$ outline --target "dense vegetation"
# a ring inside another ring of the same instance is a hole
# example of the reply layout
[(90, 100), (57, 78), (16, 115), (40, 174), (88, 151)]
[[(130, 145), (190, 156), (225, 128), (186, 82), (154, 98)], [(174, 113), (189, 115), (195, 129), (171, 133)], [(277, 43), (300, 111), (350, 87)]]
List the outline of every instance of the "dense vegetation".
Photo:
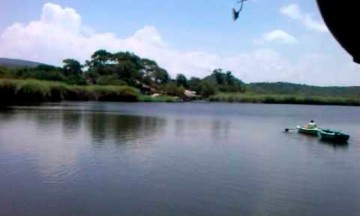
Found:
[(304, 104), (327, 105), (343, 105), (360, 106), (360, 87), (324, 87), (304, 85), (280, 82), (277, 83), (252, 83), (246, 85), (246, 94), (230, 93), (220, 93), (210, 97), (209, 100), (219, 102), (229, 102), (250, 103), (295, 104)]
[(324, 105), (339, 105), (360, 106), (360, 98), (341, 97), (319, 96), (314, 95), (312, 96), (293, 95), (287, 94), (254, 94), (250, 93), (242, 94), (226, 93), (222, 93), (210, 97), (209, 100), (215, 102), (219, 102), (254, 103), (282, 104), (301, 104)]
[(304, 85), (287, 83), (281, 82), (276, 83), (253, 83), (248, 85), (248, 89), (253, 93), (258, 94), (268, 94), (289, 95), (312, 96), (337, 97), (360, 98), (360, 87), (323, 87)]
[[(98, 50), (83, 65), (75, 59), (67, 59), (63, 60), (63, 67), (58, 67), (40, 64), (33, 67), (16, 67), (8, 68), (0, 66), (0, 78), (9, 80), (10, 79), (24, 80), (33, 79), (30, 83), (34, 83), (34, 80), (48, 81), (66, 84), (70, 88), (79, 88), (81, 87), (89, 89), (89, 86), (97, 86), (96, 89), (101, 88), (98, 86), (113, 86), (132, 87), (138, 89), (144, 96), (140, 97), (139, 100), (148, 101), (175, 101), (187, 97), (184, 93), (186, 89), (194, 91), (201, 95), (207, 97), (221, 91), (230, 92), (244, 92), (244, 83), (234, 77), (230, 71), (224, 72), (220, 69), (214, 70), (214, 73), (203, 79), (192, 77), (189, 80), (184, 74), (178, 74), (175, 79), (172, 79), (166, 70), (160, 67), (155, 61), (141, 57), (129, 52), (110, 53), (105, 50)], [(148, 96), (155, 93), (163, 95), (155, 99)], [(55, 84), (47, 82), (45, 83), (36, 82), (40, 85), (52, 86)], [(13, 94), (14, 97), (19, 97), (19, 94)], [(43, 95), (49, 95), (45, 91)], [(69, 99), (65, 95), (63, 99)], [(177, 97), (172, 98), (168, 96)]]
[(55, 102), (64, 100), (75, 101), (97, 100), (102, 101), (138, 101), (140, 96), (138, 90), (132, 87), (126, 86), (108, 86), (90, 85), (84, 86), (70, 85), (59, 82), (47, 81), (43, 81), (28, 79), (27, 80), (1, 79), (0, 82), (0, 96), (2, 104), (17, 104), (50, 101)]
[[(267, 103), (319, 104), (360, 105), (360, 87), (322, 87), (285, 83), (256, 83), (246, 84), (234, 76), (231, 71), (224, 71), (220, 69), (216, 69), (209, 75), (204, 78), (192, 77), (188, 78), (182, 74), (178, 74), (175, 78), (171, 78), (168, 72), (152, 60), (140, 57), (130, 52), (109, 53), (105, 50), (98, 50), (83, 64), (74, 59), (64, 59), (62, 67), (38, 64), (26, 67), (8, 67), (0, 66), (0, 98), (3, 103), (38, 102), (45, 101), (78, 100), (125, 101), (164, 102), (174, 102), (189, 98), (185, 90), (195, 91), (197, 94), (196, 99), (203, 98), (211, 101), (232, 102)], [(151, 97), (154, 93), (158, 97)]]

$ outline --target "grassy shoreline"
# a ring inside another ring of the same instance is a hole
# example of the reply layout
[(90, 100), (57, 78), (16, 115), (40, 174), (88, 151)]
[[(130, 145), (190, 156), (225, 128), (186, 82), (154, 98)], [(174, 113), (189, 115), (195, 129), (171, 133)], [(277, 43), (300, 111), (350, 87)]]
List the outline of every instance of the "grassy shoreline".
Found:
[[(69, 101), (102, 101), (125, 102), (164, 102), (168, 103), (181, 102), (182, 100), (176, 97), (170, 96), (163, 96), (153, 97), (141, 94), (138, 89), (128, 86), (117, 86), (105, 85), (107, 86), (95, 85), (82, 86), (76, 85), (70, 85), (60, 82), (33, 80), (35, 79), (0, 79), (0, 105), (17, 105), (33, 103)], [(356, 106), (360, 106), (360, 98), (328, 97), (330, 96), (310, 96), (275, 94), (240, 93), (239, 93), (219, 93), (208, 98), (208, 101), (213, 102), (242, 103), (286, 104), (298, 104), (321, 105), (333, 105)]]
[(17, 104), (28, 103), (51, 102), (57, 102), (65, 100), (70, 101), (88, 101), (92, 100), (97, 101), (114, 101), (135, 102), (139, 100), (140, 93), (137, 89), (127, 86), (104, 86), (94, 85), (86, 86), (68, 85), (60, 82), (44, 81), (34, 80), (30, 79), (26, 80), (4, 79), (0, 79), (0, 98), (1, 104)]
[(264, 94), (239, 93), (220, 93), (209, 98), (209, 101), (214, 102), (242, 103), (252, 103), (275, 104), (293, 104), (316, 105), (334, 105), (355, 106), (360, 106), (360, 99), (358, 98), (329, 97), (323, 96), (312, 96), (290, 95)]

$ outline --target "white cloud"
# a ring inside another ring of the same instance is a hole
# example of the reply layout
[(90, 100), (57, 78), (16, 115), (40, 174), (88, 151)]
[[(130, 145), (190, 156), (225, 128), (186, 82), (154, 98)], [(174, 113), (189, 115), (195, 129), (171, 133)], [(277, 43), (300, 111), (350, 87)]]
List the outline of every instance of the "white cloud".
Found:
[(308, 28), (315, 31), (320, 32), (328, 32), (328, 28), (326, 26), (322, 21), (318, 21), (313, 18), (310, 14), (303, 13), (298, 5), (294, 4), (290, 4), (290, 5), (285, 6), (280, 9), (280, 13), (281, 13), (291, 18), (299, 21)]
[(290, 4), (292, 5), (283, 6), (280, 10), (281, 13), (290, 17), (291, 18), (295, 19), (300, 20), (303, 18), (303, 15), (301, 11), (300, 10), (299, 6), (295, 4)]
[[(349, 85), (357, 83), (356, 80), (360, 80), (360, 74), (355, 67), (340, 63), (333, 57), (319, 57), (312, 55), (306, 55), (295, 62), (290, 60), (284, 55), (272, 49), (259, 49), (230, 56), (225, 56), (199, 51), (179, 51), (170, 46), (154, 26), (146, 26), (136, 31), (133, 35), (126, 38), (120, 38), (111, 32), (99, 33), (83, 24), (81, 16), (74, 9), (61, 7), (55, 4), (48, 3), (44, 6), (39, 20), (23, 24), (17, 23), (10, 26), (0, 34), (0, 56), (25, 59), (60, 65), (64, 58), (74, 58), (83, 62), (90, 57), (93, 52), (99, 49), (105, 49), (112, 52), (125, 51), (131, 51), (140, 56), (156, 60), (161, 66), (168, 70), (173, 77), (178, 73), (183, 73), (187, 76), (197, 76), (202, 77), (208, 75), (214, 68), (222, 68), (232, 71), (234, 75), (247, 82), (274, 81), (283, 81), (325, 85)], [(264, 35), (264, 39), (268, 41), (283, 41), (292, 42), (297, 40), (282, 30), (278, 30)], [(322, 72), (327, 74), (326, 78), (320, 77)], [(294, 15), (299, 16), (300, 12)]]
[(257, 44), (261, 44), (267, 42), (278, 42), (290, 44), (293, 43), (297, 43), (298, 41), (294, 36), (281, 29), (277, 29), (267, 33), (263, 34), (262, 38), (253, 41)]

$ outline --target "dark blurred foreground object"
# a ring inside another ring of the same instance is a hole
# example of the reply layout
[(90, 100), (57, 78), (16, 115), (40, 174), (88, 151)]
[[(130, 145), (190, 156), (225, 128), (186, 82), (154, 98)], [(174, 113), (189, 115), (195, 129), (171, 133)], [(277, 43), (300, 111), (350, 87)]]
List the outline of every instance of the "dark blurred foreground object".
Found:
[(239, 11), (238, 9), (238, 11), (233, 8), (233, 18), (235, 22), (239, 17), (241, 10), (242, 12), (244, 2), (248, 0), (241, 0), (237, 2), (241, 4)]
[(360, 20), (360, 14), (358, 4), (359, 2), (354, 0), (350, 1), (328, 0), (317, 0), (318, 5), (321, 13), (325, 22), (329, 29), (336, 39), (349, 54), (353, 56), (353, 58), (356, 63), (360, 63), (360, 32), (358, 28), (358, 23)]

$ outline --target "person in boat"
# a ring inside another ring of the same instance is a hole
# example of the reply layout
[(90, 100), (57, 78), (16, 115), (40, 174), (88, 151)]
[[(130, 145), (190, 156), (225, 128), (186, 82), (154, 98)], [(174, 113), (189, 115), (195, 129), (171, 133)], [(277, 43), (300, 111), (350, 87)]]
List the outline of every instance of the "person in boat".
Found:
[(312, 120), (307, 124), (306, 128), (309, 129), (313, 129), (317, 128), (317, 124)]

